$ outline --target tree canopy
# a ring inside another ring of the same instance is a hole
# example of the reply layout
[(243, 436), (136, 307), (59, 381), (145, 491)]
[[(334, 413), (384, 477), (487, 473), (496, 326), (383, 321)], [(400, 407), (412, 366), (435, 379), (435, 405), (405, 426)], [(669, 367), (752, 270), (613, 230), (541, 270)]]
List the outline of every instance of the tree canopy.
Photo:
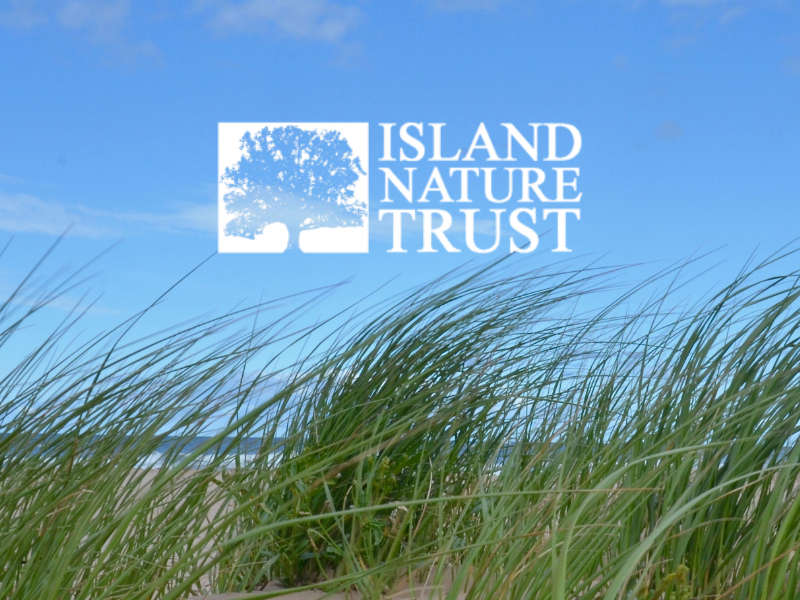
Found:
[(270, 223), (284, 223), (290, 233), (289, 248), (296, 244), (299, 231), (321, 227), (344, 227), (361, 225), (367, 213), (366, 204), (358, 201), (354, 194), (356, 182), (365, 172), (346, 139), (336, 130), (306, 130), (293, 125), (273, 128), (265, 127), (253, 135), (249, 131), (242, 137), (240, 148), (245, 152), (237, 164), (226, 169), (222, 179), (229, 187), (224, 199), (226, 212), (235, 217), (225, 226), (225, 235), (254, 239)]

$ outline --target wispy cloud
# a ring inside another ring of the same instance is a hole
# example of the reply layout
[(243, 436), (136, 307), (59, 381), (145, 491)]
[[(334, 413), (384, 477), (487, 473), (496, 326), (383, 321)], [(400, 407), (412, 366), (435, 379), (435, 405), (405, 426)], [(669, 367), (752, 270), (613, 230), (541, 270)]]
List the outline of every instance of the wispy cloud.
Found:
[(656, 136), (662, 139), (669, 140), (676, 140), (682, 138), (684, 135), (684, 130), (679, 124), (672, 120), (667, 120), (658, 125), (655, 130)]
[(48, 16), (44, 11), (40, 9), (37, 2), (33, 0), (11, 0), (5, 10), (0, 11), (0, 26), (8, 28), (23, 29), (28, 29), (48, 22)]
[(787, 74), (796, 76), (800, 76), (800, 57), (794, 56), (788, 56), (784, 58), (782, 65), (784, 70)]
[(668, 8), (689, 10), (695, 9), (700, 13), (705, 14), (706, 17), (711, 16), (723, 24), (727, 24), (732, 22), (745, 16), (748, 11), (748, 6), (758, 6), (757, 0), (661, 0), (662, 4)]
[(703, 7), (707, 7), (730, 3), (732, 0), (662, 0), (663, 4), (670, 6), (684, 6)]
[(23, 179), (17, 177), (4, 174), (0, 172), (0, 183), (13, 184), (17, 185), (26, 183)]
[(746, 9), (742, 6), (737, 6), (728, 9), (724, 11), (720, 17), (720, 21), (724, 24), (730, 23), (746, 14)]
[(691, 33), (679, 33), (674, 35), (665, 41), (665, 46), (670, 50), (680, 50), (697, 44), (701, 39), (701, 34), (698, 32), (693, 32)]
[(119, 58), (129, 61), (140, 59), (158, 59), (158, 48), (152, 41), (134, 41), (124, 34), (124, 29), (130, 13), (130, 0), (70, 0), (63, 4), (57, 14), (57, 22), (65, 28), (85, 32), (90, 42), (113, 50)]
[(630, 69), (630, 62), (627, 56), (623, 54), (619, 54), (613, 59), (612, 64), (613, 68), (618, 71), (626, 71)]
[[(50, 299), (46, 304), (47, 308), (76, 314), (84, 312), (90, 315), (106, 315), (115, 316), (125, 314), (125, 311), (98, 304), (99, 296), (88, 294), (82, 297), (74, 294), (63, 294)], [(29, 295), (17, 296), (9, 302), (9, 299), (16, 290), (16, 286), (6, 281), (0, 281), (0, 299), (16, 307), (42, 307), (42, 296), (34, 290), (29, 290)]]
[(30, 29), (51, 24), (65, 30), (81, 33), (89, 43), (105, 50), (107, 58), (117, 62), (129, 63), (141, 60), (153, 61), (159, 58), (159, 48), (150, 40), (135, 40), (126, 31), (130, 17), (130, 0), (63, 0), (59, 2), (40, 2), (36, 0), (12, 0), (8, 9), (0, 12), (0, 26), (8, 28)]
[(444, 11), (464, 11), (487, 10), (493, 10), (498, 8), (506, 0), (428, 0), (433, 8)]
[(72, 235), (93, 238), (116, 237), (143, 231), (158, 231), (174, 233), (187, 232), (200, 232), (213, 233), (216, 228), (216, 205), (207, 204), (178, 204), (172, 212), (154, 213), (133, 211), (129, 212), (96, 209), (82, 205), (72, 205), (56, 201), (45, 200), (29, 194), (9, 194), (0, 192), (0, 229), (11, 232), (26, 233), (39, 233), (49, 235), (61, 235), (68, 227)]
[(291, 37), (308, 39), (332, 43), (341, 41), (343, 37), (357, 27), (364, 15), (357, 6), (326, 0), (244, 0), (236, 2), (228, 0), (201, 0), (195, 4), (201, 10), (212, 11), (207, 23), (209, 28), (217, 34), (222, 36), (240, 33), (256, 33), (274, 30)]

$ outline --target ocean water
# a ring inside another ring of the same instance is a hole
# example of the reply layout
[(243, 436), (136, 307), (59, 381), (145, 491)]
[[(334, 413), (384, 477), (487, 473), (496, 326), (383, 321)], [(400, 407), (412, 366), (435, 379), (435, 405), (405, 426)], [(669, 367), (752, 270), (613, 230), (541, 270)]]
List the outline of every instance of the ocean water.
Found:
[[(201, 448), (215, 438), (211, 436), (195, 436), (190, 438), (176, 437), (165, 437), (154, 451), (141, 458), (136, 464), (136, 468), (162, 468), (166, 459), (173, 465), (195, 454), (194, 458), (187, 464), (187, 468), (198, 468), (216, 462), (225, 468), (251, 464), (261, 453), (265, 440), (261, 438), (225, 438), (218, 440), (207, 449)], [(8, 442), (0, 445), (5, 449), (0, 457), (14, 457), (19, 460), (27, 457), (48, 462), (56, 462), (63, 461), (63, 453), (70, 445), (64, 443), (64, 439), (59, 440), (54, 436), (41, 436), (33, 439), (27, 438), (23, 440), (9, 439), (11, 435), (5, 432), (0, 432), (0, 442)], [(280, 441), (273, 438), (269, 443), (269, 452), (266, 459), (270, 465), (277, 460), (281, 449)], [(80, 461), (91, 454), (91, 449), (85, 448), (85, 439), (77, 453), (76, 460)], [(120, 452), (130, 451), (127, 444), (120, 444)], [(71, 434), (63, 434), (68, 440)], [(60, 456), (54, 456), (57, 451)]]
[[(189, 468), (197, 468), (205, 466), (216, 461), (222, 466), (231, 468), (237, 465), (247, 465), (252, 463), (258, 456), (264, 442), (262, 438), (249, 437), (240, 439), (230, 438), (225, 438), (200, 453), (190, 464)], [(165, 458), (169, 457), (172, 464), (184, 459), (190, 455), (197, 453), (199, 449), (213, 439), (211, 436), (197, 436), (189, 439), (173, 437), (167, 438), (160, 444), (157, 450), (142, 459), (140, 468), (162, 468)], [(271, 448), (268, 458), (270, 463), (274, 460), (279, 450), (273, 440), (270, 444)], [(222, 461), (217, 457), (221, 454), (225, 455)]]

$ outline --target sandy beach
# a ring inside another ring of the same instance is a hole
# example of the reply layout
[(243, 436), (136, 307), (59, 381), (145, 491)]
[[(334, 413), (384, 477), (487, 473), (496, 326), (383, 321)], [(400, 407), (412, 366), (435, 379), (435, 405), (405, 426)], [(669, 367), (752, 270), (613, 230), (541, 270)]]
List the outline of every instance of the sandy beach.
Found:
[[(275, 597), (287, 600), (317, 600), (323, 598), (333, 600), (361, 600), (362, 596), (357, 592), (351, 592), (347, 594), (340, 592), (326, 595), (322, 590), (304, 590), (295, 592), (286, 593)], [(250, 594), (242, 593), (208, 594), (200, 596), (192, 596), (188, 600), (255, 600), (273, 592), (286, 592), (283, 588), (270, 584), (262, 591)], [(387, 600), (436, 600), (446, 594), (446, 590), (440, 590), (419, 591), (415, 594), (407, 590), (400, 590), (386, 596)], [(459, 593), (458, 598), (461, 600), (467, 596), (463, 593)]]

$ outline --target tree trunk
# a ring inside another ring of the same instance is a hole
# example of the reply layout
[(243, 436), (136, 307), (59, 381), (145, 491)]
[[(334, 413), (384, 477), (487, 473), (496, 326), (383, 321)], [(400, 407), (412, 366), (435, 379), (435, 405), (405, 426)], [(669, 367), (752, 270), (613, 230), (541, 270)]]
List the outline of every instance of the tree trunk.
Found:
[(287, 245), (286, 250), (294, 250), (299, 249), (299, 237), (300, 231), (299, 227), (295, 224), (287, 224), (286, 225), (289, 236)]

